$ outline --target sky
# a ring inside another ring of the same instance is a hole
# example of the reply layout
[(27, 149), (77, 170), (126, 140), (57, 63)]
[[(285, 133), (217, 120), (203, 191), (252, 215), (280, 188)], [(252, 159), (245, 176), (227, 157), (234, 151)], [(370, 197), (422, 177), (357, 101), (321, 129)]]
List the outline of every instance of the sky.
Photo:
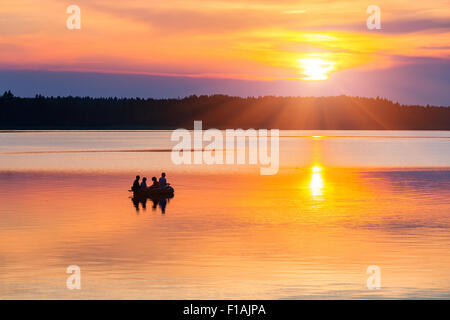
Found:
[[(58, 0), (1, 0), (0, 13), (0, 91), (11, 89), (18, 96), (51, 95), (133, 96), (156, 98), (218, 93), (243, 96), (273, 95), (292, 96), (321, 96), (342, 94), (373, 97), (379, 96), (408, 104), (450, 105), (450, 1), (435, 0), (423, 1), (386, 1), (268, 0), (208, 0), (134, 0), (122, 1), (100, 0), (74, 0), (70, 2)], [(65, 25), (71, 14), (66, 13), (68, 5), (77, 5), (81, 11), (81, 28), (71, 30)], [(369, 29), (365, 22), (372, 14), (365, 12), (370, 5), (379, 6), (381, 29)]]

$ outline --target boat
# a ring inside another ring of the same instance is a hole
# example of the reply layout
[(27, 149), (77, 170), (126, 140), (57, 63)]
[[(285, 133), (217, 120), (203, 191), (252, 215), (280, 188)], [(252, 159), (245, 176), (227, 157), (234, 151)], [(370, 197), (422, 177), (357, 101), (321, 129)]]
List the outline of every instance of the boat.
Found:
[(159, 198), (163, 197), (172, 198), (174, 194), (174, 188), (170, 186), (166, 186), (166, 187), (162, 189), (157, 187), (152, 187), (142, 188), (136, 191), (128, 190), (133, 193), (133, 197), (136, 198)]

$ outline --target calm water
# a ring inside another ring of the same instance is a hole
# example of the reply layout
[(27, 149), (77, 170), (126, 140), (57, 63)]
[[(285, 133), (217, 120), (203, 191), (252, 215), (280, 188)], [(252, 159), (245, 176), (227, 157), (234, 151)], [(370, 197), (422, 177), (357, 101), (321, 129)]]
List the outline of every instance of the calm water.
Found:
[[(280, 143), (280, 172), (274, 176), (259, 176), (259, 166), (176, 166), (171, 163), (169, 150), (174, 145), (167, 131), (105, 132), (0, 132), (0, 297), (9, 299), (26, 298), (64, 298), (230, 299), (375, 298), (450, 298), (450, 132), (366, 131), (283, 131)], [(150, 177), (162, 171), (168, 172), (168, 179), (175, 187), (175, 197), (167, 201), (133, 202), (127, 191), (137, 173)], [(66, 290), (66, 267), (77, 264), (81, 269), (82, 290)], [(381, 290), (368, 290), (366, 269), (370, 264), (381, 267)]]

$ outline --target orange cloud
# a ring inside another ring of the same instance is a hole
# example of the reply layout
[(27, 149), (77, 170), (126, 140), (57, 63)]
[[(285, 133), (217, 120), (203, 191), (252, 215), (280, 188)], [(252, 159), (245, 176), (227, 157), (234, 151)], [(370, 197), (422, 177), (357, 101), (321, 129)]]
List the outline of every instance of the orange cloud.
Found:
[[(82, 12), (82, 30), (67, 30), (65, 26), (66, 14), (66, 4), (55, 0), (41, 0), (37, 6), (33, 1), (19, 0), (6, 4), (0, 8), (1, 22), (0, 49), (0, 64), (1, 68), (90, 71), (171, 75), (206, 76), (229, 78), (269, 80), (274, 79), (305, 79), (305, 69), (298, 62), (319, 57), (328, 66), (334, 66), (328, 72), (333, 73), (352, 68), (373, 69), (386, 68), (396, 64), (395, 56), (449, 58), (450, 48), (448, 40), (450, 31), (447, 22), (450, 14), (445, 1), (436, 0), (421, 4), (402, 0), (393, 4), (388, 1), (378, 1), (382, 14), (383, 30), (371, 31), (365, 29), (367, 3), (363, 1), (301, 1), (242, 0), (238, 1), (159, 1), (135, 0), (123, 2), (114, 2), (102, 0), (77, 0)], [(422, 15), (417, 18), (418, 10)]]

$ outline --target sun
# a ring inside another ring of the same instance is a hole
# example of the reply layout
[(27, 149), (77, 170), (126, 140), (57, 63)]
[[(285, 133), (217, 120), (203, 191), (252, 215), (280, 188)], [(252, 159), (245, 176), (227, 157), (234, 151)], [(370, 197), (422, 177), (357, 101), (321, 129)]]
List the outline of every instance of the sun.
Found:
[(334, 69), (335, 63), (333, 62), (327, 61), (321, 58), (306, 58), (302, 59), (298, 59), (299, 66), (302, 68), (302, 73), (306, 76), (302, 80), (316, 81), (319, 80), (327, 80), (329, 72)]

